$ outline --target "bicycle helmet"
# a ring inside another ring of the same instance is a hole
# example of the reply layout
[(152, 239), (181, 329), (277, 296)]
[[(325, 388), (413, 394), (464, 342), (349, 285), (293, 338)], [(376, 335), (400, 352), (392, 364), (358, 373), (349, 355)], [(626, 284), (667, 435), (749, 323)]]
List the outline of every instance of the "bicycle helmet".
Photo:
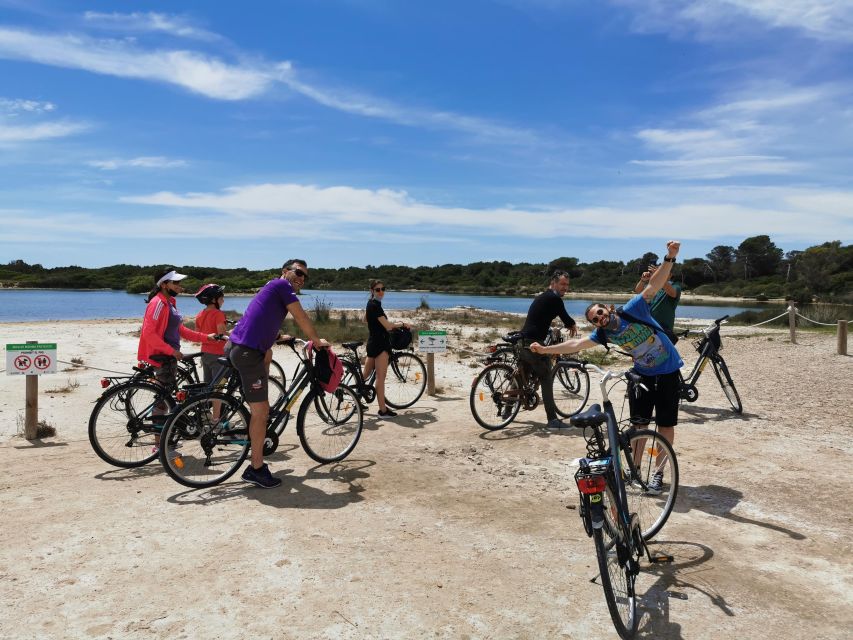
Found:
[(224, 295), (224, 287), (211, 283), (203, 285), (195, 295), (196, 298), (201, 304), (206, 305), (217, 302), (218, 299)]

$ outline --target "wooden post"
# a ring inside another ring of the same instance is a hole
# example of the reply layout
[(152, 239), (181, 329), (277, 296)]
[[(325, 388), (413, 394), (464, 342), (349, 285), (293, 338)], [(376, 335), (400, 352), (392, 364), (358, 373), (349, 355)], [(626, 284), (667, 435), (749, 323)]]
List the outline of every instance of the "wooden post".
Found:
[(839, 355), (847, 355), (847, 341), (848, 325), (846, 320), (838, 320), (837, 341), (837, 351)]
[(788, 309), (789, 315), (789, 321), (790, 339), (792, 344), (796, 344), (796, 309), (794, 301), (792, 300), (789, 305)]
[[(25, 438), (30, 441), (37, 439), (38, 421), (38, 375), (26, 375), (26, 382), (25, 409)], [(28, 344), (37, 344), (37, 341), (27, 341)]]
[(434, 364), (434, 354), (430, 352), (426, 354), (427, 360), (426, 364), (427, 366), (427, 394), (430, 396), (436, 396), (435, 387)]

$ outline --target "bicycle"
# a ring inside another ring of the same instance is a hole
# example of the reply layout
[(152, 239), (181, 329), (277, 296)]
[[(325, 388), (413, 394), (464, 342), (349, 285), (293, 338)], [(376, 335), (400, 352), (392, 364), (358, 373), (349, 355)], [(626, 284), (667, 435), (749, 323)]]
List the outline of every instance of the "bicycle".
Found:
[[(410, 350), (392, 350), (389, 355), (389, 365), (385, 383), (385, 399), (388, 406), (395, 409), (403, 409), (412, 406), (422, 395), (426, 387), (426, 366), (420, 358)], [(364, 341), (341, 343), (347, 351), (340, 356), (344, 367), (342, 383), (354, 389), (361, 399), (369, 405), (375, 398), (376, 392), (375, 385), (376, 373), (375, 368), (367, 378), (363, 376), (361, 361), (358, 349)]]
[[(159, 454), (164, 468), (173, 479), (183, 485), (195, 488), (209, 487), (221, 483), (235, 473), (248, 455), (250, 447), (249, 435), (250, 411), (244, 404), (233, 396), (217, 391), (207, 390), (192, 395), (169, 416), (163, 430)], [(353, 451), (360, 437), (363, 426), (363, 414), (355, 391), (342, 384), (333, 392), (324, 391), (316, 379), (308, 343), (295, 338), (276, 343), (290, 346), (301, 362), (288, 389), (270, 408), (263, 455), (270, 455), (277, 449), (280, 437), (291, 417), (291, 410), (306, 390), (306, 394), (299, 408), (296, 420), (298, 437), (305, 452), (317, 462), (326, 463), (342, 460)], [(218, 419), (213, 417), (214, 402), (220, 402)], [(302, 353), (295, 348), (298, 343)]]
[[(579, 460), (579, 469), (574, 475), (580, 498), (579, 512), (585, 531), (594, 541), (602, 586), (611, 619), (620, 637), (631, 638), (636, 632), (639, 621), (636, 610), (636, 580), (640, 570), (640, 560), (644, 554), (650, 563), (672, 561), (672, 556), (652, 556), (647, 543), (663, 527), (672, 511), (678, 490), (678, 465), (672, 445), (654, 430), (630, 428), (620, 431), (613, 406), (608, 396), (607, 382), (624, 378), (632, 394), (637, 385), (644, 388), (638, 375), (629, 370), (617, 374), (585, 362), (584, 367), (601, 374), (600, 387), (604, 408), (595, 403), (588, 411), (570, 418), (571, 425), (584, 429), (588, 455)], [(664, 482), (659, 493), (649, 486), (652, 478), (659, 473)]]
[[(469, 406), (473, 416), (480, 426), (489, 430), (499, 430), (511, 423), (517, 416), (521, 409), (534, 410), (541, 400), (538, 391), (540, 380), (528, 372), (521, 362), (520, 357), (523, 336), (516, 332), (502, 337), (506, 345), (496, 345), (490, 356), (486, 360), (486, 367), (475, 376), (469, 397)], [(590, 386), (589, 377), (581, 361), (561, 355), (552, 369), (552, 381), (556, 413), (565, 419), (582, 411), (588, 399)]]
[(699, 357), (689, 375), (685, 378), (679, 370), (680, 390), (680, 398), (689, 402), (694, 402), (698, 399), (699, 393), (696, 384), (703, 371), (709, 362), (712, 364), (715, 375), (727, 399), (735, 413), (741, 414), (743, 410), (741, 399), (733, 381), (727, 365), (719, 352), (722, 348), (720, 332), (720, 326), (730, 317), (726, 315), (714, 321), (708, 326), (698, 331), (685, 330), (679, 333), (679, 337), (685, 337), (693, 335), (702, 337), (693, 343)]

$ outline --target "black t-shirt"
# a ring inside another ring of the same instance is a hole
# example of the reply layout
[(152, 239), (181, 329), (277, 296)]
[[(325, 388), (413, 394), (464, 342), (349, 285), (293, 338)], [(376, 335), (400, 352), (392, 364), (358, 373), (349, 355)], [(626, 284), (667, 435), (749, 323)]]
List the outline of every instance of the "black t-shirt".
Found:
[(541, 342), (545, 340), (552, 321), (559, 316), (567, 328), (575, 325), (575, 321), (570, 317), (566, 310), (562, 299), (558, 293), (552, 289), (548, 289), (534, 299), (530, 306), (526, 320), (521, 332), (525, 338)]
[(388, 335), (387, 331), (378, 318), (387, 317), (379, 300), (374, 298), (368, 301), (366, 308), (366, 317), (370, 338), (376, 338), (387, 339)]

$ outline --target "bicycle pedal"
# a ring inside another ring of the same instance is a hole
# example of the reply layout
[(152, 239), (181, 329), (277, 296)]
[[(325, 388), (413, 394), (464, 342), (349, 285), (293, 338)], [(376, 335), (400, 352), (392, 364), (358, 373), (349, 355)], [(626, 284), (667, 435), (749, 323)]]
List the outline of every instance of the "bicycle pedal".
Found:
[(670, 563), (674, 561), (674, 557), (671, 555), (664, 554), (655, 555), (655, 556), (649, 555), (649, 563)]
[(687, 594), (671, 591), (666, 591), (665, 593), (668, 597), (675, 598), (683, 600), (688, 600), (688, 596)]

